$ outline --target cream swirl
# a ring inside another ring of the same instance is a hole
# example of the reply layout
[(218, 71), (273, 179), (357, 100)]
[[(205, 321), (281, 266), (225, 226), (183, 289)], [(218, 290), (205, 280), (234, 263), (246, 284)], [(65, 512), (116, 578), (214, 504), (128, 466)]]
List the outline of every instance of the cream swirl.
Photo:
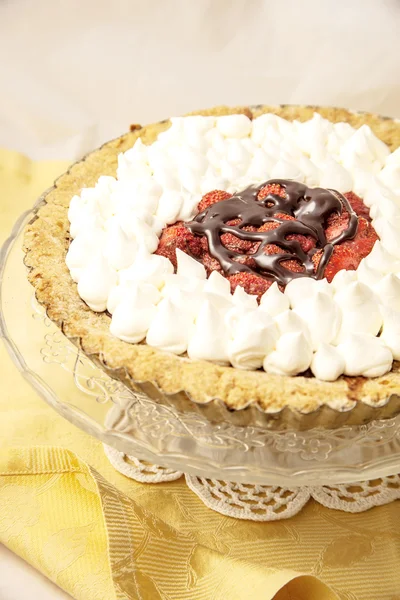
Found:
[(378, 377), (388, 372), (391, 368), (393, 360), (393, 356), (390, 350), (381, 339), (368, 334), (352, 333), (338, 346), (338, 350), (343, 357), (345, 365), (344, 368), (344, 374), (350, 376)]
[(229, 358), (232, 365), (237, 368), (244, 369), (257, 369), (262, 367), (264, 358), (273, 350), (278, 336), (277, 328), (273, 320), (265, 312), (258, 310), (244, 312), (237, 320), (233, 337), (229, 345)]
[(316, 280), (316, 279), (304, 277), (304, 278), (293, 279), (293, 280), (289, 282), (285, 289), (285, 294), (288, 298), (292, 309), (296, 309), (300, 304), (320, 291), (328, 295), (332, 295), (333, 291), (331, 286), (328, 283), (326, 279)]
[(395, 360), (400, 360), (400, 312), (399, 312), (388, 307), (382, 307), (383, 326), (380, 338), (390, 350)]
[(109, 264), (107, 260), (102, 253), (98, 253), (81, 271), (79, 277), (78, 292), (81, 297), (93, 311), (100, 312), (106, 310), (108, 298), (112, 288), (115, 284), (117, 280), (117, 276), (116, 272)]
[(88, 265), (98, 253), (98, 249), (102, 247), (106, 233), (101, 229), (89, 229), (84, 233), (78, 234), (71, 242), (66, 258), (66, 263), (72, 278), (75, 282), (79, 282), (82, 269)]
[(309, 367), (313, 356), (311, 346), (304, 334), (300, 332), (285, 333), (278, 339), (275, 350), (266, 356), (263, 364), (264, 370), (268, 373), (293, 376), (306, 371)]
[(335, 296), (336, 303), (341, 306), (342, 314), (341, 325), (336, 337), (337, 342), (343, 341), (348, 335), (353, 333), (368, 334), (375, 336), (378, 334), (382, 324), (382, 319), (377, 299), (369, 287), (360, 282), (353, 282), (348, 286), (340, 290)]
[(317, 350), (322, 342), (329, 344), (335, 340), (338, 334), (341, 324), (341, 311), (338, 304), (326, 293), (319, 291), (303, 301), (294, 310), (307, 324), (310, 333), (311, 343), (313, 350)]
[(311, 371), (316, 378), (326, 381), (334, 381), (345, 371), (345, 361), (342, 355), (338, 349), (332, 345), (322, 342), (318, 347), (312, 358), (311, 367)]
[(182, 354), (187, 350), (194, 319), (189, 311), (182, 311), (181, 307), (176, 304), (169, 298), (164, 298), (157, 306), (154, 317), (149, 325), (147, 333), (146, 341), (149, 345), (174, 354)]
[(157, 309), (154, 302), (150, 300), (149, 295), (142, 291), (139, 286), (131, 286), (128, 290), (124, 290), (124, 295), (114, 308), (111, 321), (110, 330), (112, 334), (126, 342), (131, 343), (139, 343), (145, 338), (149, 328), (155, 319)]
[(220, 312), (209, 300), (205, 300), (202, 304), (196, 319), (195, 326), (188, 345), (188, 356), (193, 359), (208, 360), (222, 364), (229, 364), (229, 344), (230, 338), (228, 329), (223, 320)]
[(270, 316), (274, 317), (284, 312), (290, 308), (290, 301), (288, 295), (283, 294), (279, 289), (278, 285), (275, 281), (269, 289), (265, 292), (261, 298), (260, 305), (260, 309), (265, 310)]

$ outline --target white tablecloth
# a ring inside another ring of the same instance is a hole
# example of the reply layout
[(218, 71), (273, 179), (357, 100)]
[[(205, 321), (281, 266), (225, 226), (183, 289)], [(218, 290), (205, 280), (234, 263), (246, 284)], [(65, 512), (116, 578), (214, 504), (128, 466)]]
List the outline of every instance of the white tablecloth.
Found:
[[(0, 0), (0, 145), (22, 151), (35, 158), (76, 158), (102, 142), (127, 130), (130, 123), (145, 123), (199, 108), (220, 104), (292, 103), (327, 104), (369, 110), (400, 118), (400, 3), (396, 0), (300, 0), (56, 0)], [(60, 600), (68, 597), (2, 547), (0, 553), (0, 600)]]

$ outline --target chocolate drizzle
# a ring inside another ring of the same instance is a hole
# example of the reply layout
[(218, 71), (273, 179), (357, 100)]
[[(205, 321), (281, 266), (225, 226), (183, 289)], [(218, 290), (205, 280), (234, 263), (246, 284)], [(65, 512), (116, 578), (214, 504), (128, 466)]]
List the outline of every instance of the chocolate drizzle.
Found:
[[(307, 276), (317, 279), (322, 279), (327, 264), (332, 254), (334, 246), (356, 235), (358, 227), (358, 218), (346, 198), (336, 191), (319, 188), (309, 188), (305, 185), (294, 181), (275, 179), (266, 182), (257, 187), (250, 187), (226, 199), (212, 205), (200, 213), (191, 222), (184, 224), (192, 233), (206, 236), (210, 254), (218, 260), (225, 274), (230, 275), (240, 272), (250, 272), (285, 285), (294, 278)], [(328, 242), (324, 228), (328, 218), (333, 213), (342, 214), (344, 208), (349, 214), (348, 227), (336, 237)], [(227, 249), (220, 240), (223, 233), (229, 233), (242, 240), (260, 243), (253, 254), (246, 254)], [(298, 240), (287, 238), (294, 234), (313, 237), (317, 245), (308, 252), (304, 252)], [(271, 193), (259, 201), (258, 194), (266, 185), (278, 185), (285, 190), (285, 197)], [(279, 223), (279, 227), (266, 231), (248, 231), (244, 229), (250, 226), (258, 228), (269, 222)], [(302, 268), (302, 272), (294, 272), (285, 267), (284, 261), (295, 260)], [(278, 246), (284, 252), (277, 254), (266, 254), (266, 246), (271, 244)], [(322, 250), (322, 255), (316, 270), (312, 259), (315, 253)], [(297, 220), (286, 220), (276, 215), (287, 214)], [(226, 223), (240, 218), (240, 224), (230, 226)], [(239, 262), (251, 258), (254, 267)]]

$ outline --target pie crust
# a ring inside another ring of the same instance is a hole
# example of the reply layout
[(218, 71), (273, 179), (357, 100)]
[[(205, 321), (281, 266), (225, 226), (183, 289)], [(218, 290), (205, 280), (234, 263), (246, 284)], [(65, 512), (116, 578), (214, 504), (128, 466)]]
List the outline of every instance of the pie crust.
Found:
[[(297, 376), (291, 377), (267, 374), (263, 371), (243, 371), (230, 366), (221, 366), (205, 361), (197, 361), (158, 350), (144, 343), (130, 344), (113, 337), (109, 330), (110, 318), (107, 313), (94, 313), (80, 297), (64, 260), (70, 243), (68, 209), (71, 198), (83, 188), (93, 186), (100, 175), (115, 175), (118, 154), (130, 148), (139, 136), (145, 144), (153, 142), (159, 133), (170, 126), (169, 120), (146, 126), (132, 125), (130, 132), (108, 143), (91, 153), (75, 164), (55, 182), (54, 186), (43, 194), (35, 216), (27, 226), (24, 239), (25, 263), (29, 270), (28, 277), (35, 290), (37, 299), (46, 309), (49, 318), (59, 326), (62, 332), (108, 373), (135, 391), (140, 390), (163, 404), (172, 405), (182, 411), (200, 411), (213, 420), (227, 420), (239, 425), (261, 425), (270, 427), (303, 429), (319, 425), (332, 428), (344, 424), (360, 424), (374, 419), (394, 416), (400, 409), (400, 363), (395, 362), (391, 372), (375, 379), (342, 376), (334, 382), (324, 382), (312, 377)], [(259, 105), (251, 107), (219, 107), (190, 114), (215, 115), (242, 113), (255, 117), (268, 111), (289, 120), (307, 120), (316, 112), (333, 122), (347, 122), (356, 127), (366, 124), (394, 151), (400, 144), (400, 121), (366, 113), (356, 113), (337, 108), (287, 105), (276, 107)]]

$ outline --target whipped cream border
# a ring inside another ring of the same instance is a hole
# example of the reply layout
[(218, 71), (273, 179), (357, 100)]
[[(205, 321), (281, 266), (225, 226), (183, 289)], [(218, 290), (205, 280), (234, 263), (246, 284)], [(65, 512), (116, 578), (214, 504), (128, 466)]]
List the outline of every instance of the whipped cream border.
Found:
[[(85, 188), (71, 200), (68, 214), (72, 241), (65, 260), (81, 297), (94, 312), (108, 310), (112, 315), (110, 328), (111, 334), (128, 343), (145, 342), (160, 350), (248, 370), (263, 368), (266, 372), (294, 376), (310, 368), (316, 378), (328, 381), (336, 380), (340, 375), (375, 377), (390, 371), (393, 359), (400, 359), (400, 148), (393, 152), (365, 125), (356, 130), (346, 123), (333, 124), (317, 114), (307, 122), (289, 121), (268, 113), (251, 121), (244, 114), (213, 117), (194, 116), (171, 119), (171, 127), (160, 135), (152, 145), (145, 146), (139, 138), (131, 149), (119, 155), (117, 177), (100, 177), (94, 188)], [(362, 260), (356, 271), (340, 271), (331, 282), (302, 278), (289, 282), (283, 294), (275, 282), (263, 296), (259, 306), (255, 298), (239, 287), (231, 295), (229, 282), (216, 271), (207, 278), (204, 266), (181, 251), (177, 251), (177, 273), (167, 258), (155, 254), (161, 232), (166, 225), (193, 217), (202, 194), (215, 189), (232, 192), (274, 178), (294, 179), (312, 187), (319, 186), (358, 193), (369, 208), (375, 229), (380, 237), (369, 256)]]

